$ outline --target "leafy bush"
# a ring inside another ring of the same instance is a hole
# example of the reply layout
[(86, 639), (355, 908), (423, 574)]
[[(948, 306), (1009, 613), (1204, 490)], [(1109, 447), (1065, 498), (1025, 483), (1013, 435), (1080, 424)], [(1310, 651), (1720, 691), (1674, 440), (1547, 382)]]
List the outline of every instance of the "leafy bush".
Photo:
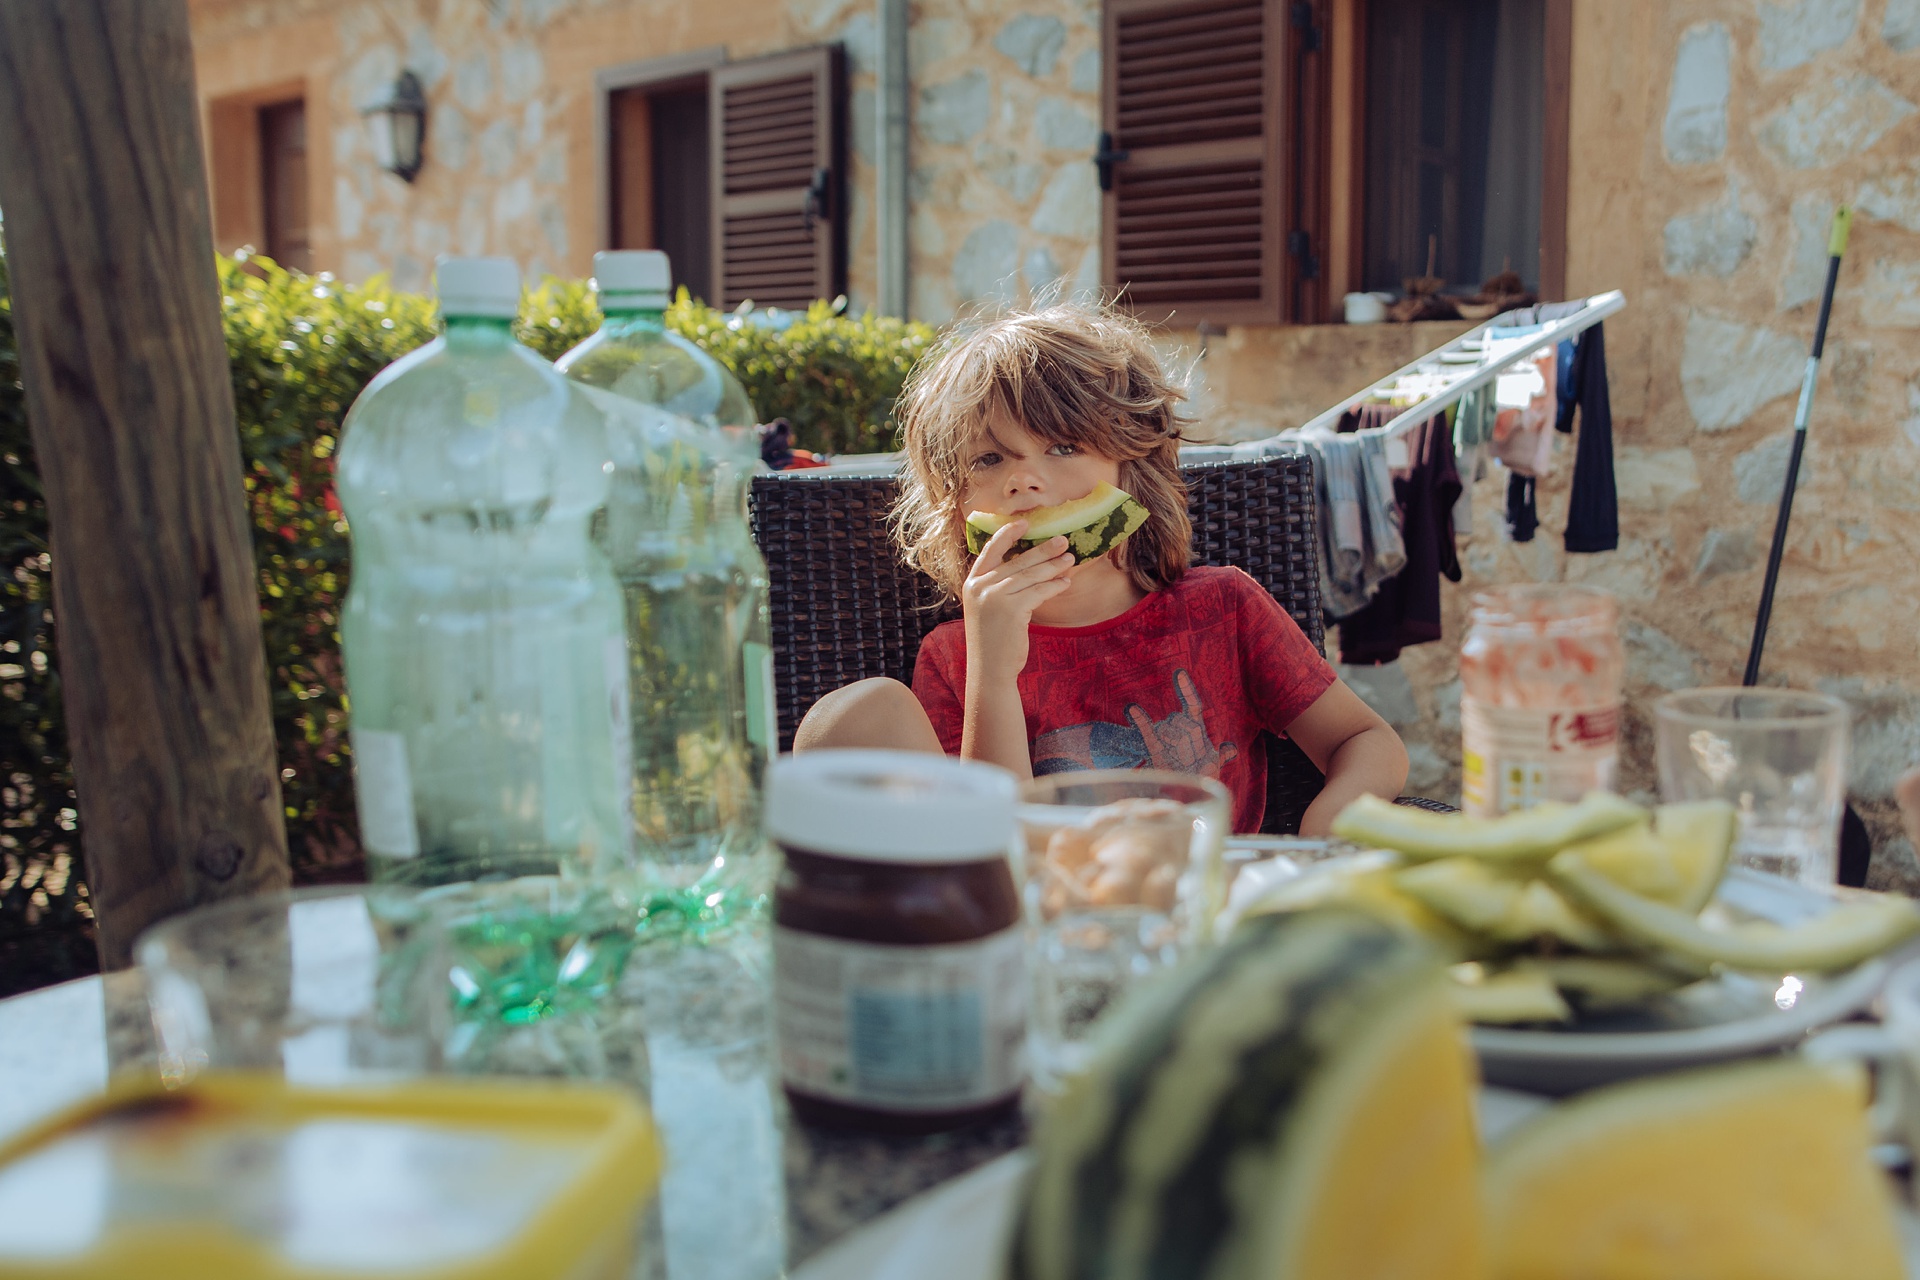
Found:
[[(308, 278), (258, 257), (220, 263), (223, 311), (261, 597), (263, 633), (295, 881), (352, 879), (361, 869), (346, 733), (347, 709), (338, 638), (339, 611), (347, 589), (350, 544), (333, 488), (333, 457), (345, 412), (375, 372), (434, 337), (438, 326), (431, 298), (394, 291), (383, 278), (349, 287), (324, 274)], [(0, 250), (0, 995), (19, 974), (9, 956), (31, 941), (41, 951), (40, 982), (91, 970), (90, 913), (78, 852), (78, 817), (66, 747), (54, 644), (48, 530), (15, 353), (4, 252)], [(906, 373), (935, 336), (928, 326), (890, 319), (845, 317), (821, 303), (783, 330), (715, 311), (681, 295), (669, 313), (669, 324), (735, 368), (763, 416), (790, 418), (800, 446), (839, 453), (891, 447), (891, 407)], [(550, 359), (584, 339), (600, 323), (597, 305), (584, 283), (549, 279), (525, 298), (519, 336)]]
[(333, 488), (333, 457), (341, 422), (356, 396), (382, 367), (435, 337), (438, 321), (430, 298), (396, 292), (381, 279), (345, 287), (325, 275), (309, 278), (256, 259), (221, 261), (223, 310), (260, 588), (264, 640), (290, 847), (296, 879), (308, 882), (355, 877), (361, 865), (346, 738), (345, 687), (339, 651), (338, 621), (347, 586), (349, 539)]
[(55, 663), (48, 521), (28, 426), (13, 329), (6, 259), (0, 254), (0, 635), (0, 996), (23, 986), (9, 975), (40, 974), (46, 981), (90, 972), (95, 962), (90, 938), (92, 914), (79, 864), (77, 805), (66, 745), (60, 681)]
[[(876, 452), (899, 447), (891, 410), (908, 373), (937, 337), (932, 326), (891, 317), (843, 315), (835, 303), (815, 302), (804, 315), (730, 315), (689, 298), (684, 288), (666, 315), (669, 327), (708, 350), (737, 375), (764, 421), (784, 416), (792, 423), (796, 446), (829, 453)], [(585, 282), (550, 279), (525, 299), (520, 330), (520, 339), (553, 360), (598, 326), (599, 310)]]

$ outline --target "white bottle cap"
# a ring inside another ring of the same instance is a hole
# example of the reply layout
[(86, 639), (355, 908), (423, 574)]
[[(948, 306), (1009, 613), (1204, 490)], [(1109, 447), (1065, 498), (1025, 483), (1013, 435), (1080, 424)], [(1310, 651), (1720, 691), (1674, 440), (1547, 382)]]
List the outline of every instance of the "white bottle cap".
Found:
[(518, 312), (521, 289), (521, 272), (515, 260), (503, 257), (460, 257), (442, 256), (436, 262), (436, 285), (442, 314), (449, 317), (514, 318)]
[(670, 303), (671, 269), (668, 255), (658, 250), (599, 251), (594, 257), (594, 276), (603, 309), (664, 310)]
[(779, 757), (768, 772), (767, 829), (774, 842), (800, 850), (866, 861), (931, 864), (989, 860), (1007, 854), (1014, 832), (1016, 785), (1012, 774), (994, 765), (918, 752), (867, 750), (823, 750)]

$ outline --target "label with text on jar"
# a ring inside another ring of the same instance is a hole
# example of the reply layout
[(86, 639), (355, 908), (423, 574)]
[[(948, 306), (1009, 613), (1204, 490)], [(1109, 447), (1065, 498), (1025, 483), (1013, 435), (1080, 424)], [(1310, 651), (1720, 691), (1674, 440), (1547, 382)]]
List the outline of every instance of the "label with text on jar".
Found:
[(773, 931), (777, 1020), (783, 1079), (795, 1090), (821, 1098), (903, 1112), (960, 1110), (1005, 1099), (1023, 1083), (1026, 1022), (1023, 934), (1017, 927), (967, 943), (927, 946), (882, 945), (821, 936), (776, 926)]
[(1463, 808), (1475, 816), (1493, 816), (1551, 800), (1575, 801), (1591, 790), (1612, 788), (1617, 761), (1619, 729), (1619, 704), (1580, 708), (1530, 709), (1489, 706), (1467, 695), (1461, 702), (1463, 747), (1462, 780)]

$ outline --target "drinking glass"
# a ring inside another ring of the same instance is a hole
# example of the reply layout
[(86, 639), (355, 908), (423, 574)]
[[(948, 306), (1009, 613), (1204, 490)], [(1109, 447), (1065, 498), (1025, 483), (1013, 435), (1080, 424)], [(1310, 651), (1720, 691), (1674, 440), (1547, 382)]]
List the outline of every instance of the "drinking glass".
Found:
[(1085, 1064), (1090, 1028), (1129, 988), (1207, 940), (1224, 895), (1221, 852), (1230, 817), (1229, 795), (1217, 781), (1183, 774), (1142, 770), (1102, 770), (1051, 775), (1027, 786), (1019, 813), (1020, 872), (1029, 934), (1030, 1021), (1029, 1050), (1034, 1081), (1043, 1089), (1056, 1087)]
[(1728, 687), (1683, 691), (1662, 697), (1655, 707), (1656, 748), (1662, 799), (1667, 802), (1720, 798), (1735, 804), (1739, 819), (1733, 861), (1810, 884), (1834, 884), (1850, 748), (1850, 710), (1840, 699), (1808, 691)]
[(446, 999), (428, 961), (434, 947), (425, 912), (413, 892), (385, 887), (309, 889), (210, 904), (164, 922), (141, 935), (135, 955), (146, 979), (162, 1074), (171, 1083), (183, 1082), (204, 1069), (271, 1071), (301, 1084), (333, 1085), (416, 1075), (439, 1068)]

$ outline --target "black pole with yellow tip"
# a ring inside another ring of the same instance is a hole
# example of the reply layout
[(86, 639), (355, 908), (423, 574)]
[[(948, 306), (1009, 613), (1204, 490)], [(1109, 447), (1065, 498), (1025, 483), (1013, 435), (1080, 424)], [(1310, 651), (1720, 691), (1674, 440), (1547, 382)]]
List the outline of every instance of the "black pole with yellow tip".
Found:
[(1839, 271), (1850, 229), (1851, 209), (1844, 205), (1836, 209), (1830, 229), (1828, 266), (1811, 353), (1807, 361), (1795, 417), (1792, 447), (1773, 534), (1760, 603), (1742, 684), (1749, 687), (1758, 684), (1765, 641), (1804, 450), (1815, 388)]

